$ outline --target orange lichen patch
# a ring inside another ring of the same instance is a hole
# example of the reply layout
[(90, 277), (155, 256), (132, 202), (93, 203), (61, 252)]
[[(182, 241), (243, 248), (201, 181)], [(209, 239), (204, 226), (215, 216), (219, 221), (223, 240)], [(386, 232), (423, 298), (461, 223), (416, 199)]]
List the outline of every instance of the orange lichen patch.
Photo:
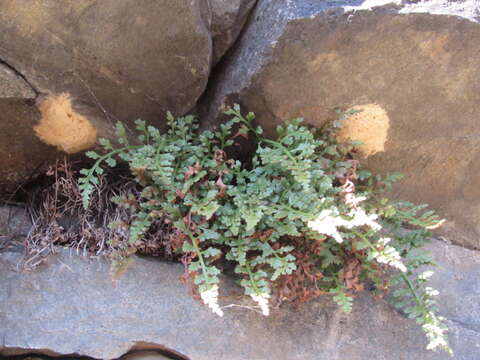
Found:
[(343, 121), (342, 126), (337, 136), (337, 140), (341, 142), (357, 140), (363, 143), (359, 147), (359, 152), (361, 156), (366, 157), (384, 151), (384, 147), (387, 140), (388, 131), (390, 122), (386, 111), (378, 105), (372, 104), (354, 106), (351, 110), (359, 111)]
[(55, 146), (60, 150), (70, 154), (84, 150), (93, 146), (96, 142), (97, 132), (88, 119), (82, 115), (73, 110), (70, 96), (67, 94), (61, 94), (57, 96), (50, 96), (40, 103), (39, 108), (41, 115), (40, 121), (34, 128), (36, 135), (45, 143)]

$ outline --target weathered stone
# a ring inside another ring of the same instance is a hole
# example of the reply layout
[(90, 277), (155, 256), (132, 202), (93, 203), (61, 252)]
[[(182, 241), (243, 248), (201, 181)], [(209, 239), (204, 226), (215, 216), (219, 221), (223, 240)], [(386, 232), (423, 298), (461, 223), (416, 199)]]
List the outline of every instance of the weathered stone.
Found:
[[(9, 186), (10, 190), (14, 190), (18, 182), (28, 177), (38, 164), (39, 158), (35, 159), (35, 151), (32, 154), (34, 158), (29, 159), (31, 150), (39, 150), (38, 147), (45, 151), (49, 147), (43, 145), (32, 133), (31, 128), (39, 118), (38, 112), (33, 105), (36, 94), (26, 81), (9, 67), (0, 62), (0, 173), (0, 195), (5, 187)], [(30, 145), (26, 147), (24, 141)]]
[(14, 192), (17, 188), (37, 174), (48, 164), (54, 161), (57, 154), (55, 149), (43, 143), (33, 132), (33, 128), (40, 119), (40, 114), (32, 99), (16, 98), (0, 98), (0, 197), (4, 193), (9, 193)]
[[(230, 1), (216, 0), (143, 1), (141, 5), (132, 0), (85, 1), (81, 3), (69, 0), (59, 8), (53, 0), (32, 3), (7, 0), (0, 5), (0, 40), (2, 44), (0, 57), (25, 76), (38, 91), (47, 94), (68, 93), (106, 111), (112, 120), (132, 121), (139, 117), (162, 126), (161, 117), (166, 110), (181, 114), (191, 110), (206, 86), (213, 56), (216, 62), (234, 41), (255, 1), (251, 0)], [(212, 37), (215, 44), (215, 51), (212, 47)]]
[(29, 217), (25, 208), (17, 206), (2, 205), (0, 208), (0, 235), (3, 235), (15, 237), (23, 237), (27, 236), (31, 229), (32, 223)]
[(168, 358), (162, 355), (157, 352), (151, 351), (143, 351), (139, 352), (135, 352), (122, 356), (120, 360), (161, 360), (168, 359)]
[[(293, 117), (304, 117), (307, 123), (319, 127), (336, 117), (335, 108), (377, 107), (387, 115), (389, 124), (384, 151), (369, 157), (367, 163), (373, 170), (381, 172), (402, 171), (407, 177), (395, 187), (394, 195), (418, 202), (426, 202), (457, 226), (449, 235), (454, 241), (480, 248), (480, 180), (478, 163), (473, 160), (480, 155), (480, 124), (475, 116), (480, 99), (480, 27), (473, 15), (480, 7), (478, 2), (444, 2), (443, 14), (449, 9), (468, 18), (408, 12), (431, 11), (418, 5), (390, 5), (366, 10), (369, 6), (387, 1), (277, 1), (259, 0), (248, 25), (205, 98), (205, 118), (223, 120), (221, 113), (225, 107), (238, 101), (246, 110), (255, 112), (260, 123), (271, 135), (278, 123)], [(458, 6), (470, 7), (470, 11), (459, 12)]]
[[(183, 114), (192, 109), (205, 89), (211, 68), (235, 41), (255, 0), (224, 1), (220, 0), (146, 0), (139, 3), (134, 0), (77, 1), (67, 0), (60, 7), (55, 0), (27, 1), (4, 0), (0, 4), (0, 153), (0, 189), (9, 192), (32, 174), (38, 174), (42, 164), (50, 163), (59, 150), (70, 154), (82, 151), (93, 146), (98, 137), (113, 137), (115, 123), (120, 120), (129, 128), (134, 128), (133, 120), (141, 118), (160, 128), (164, 126), (165, 111), (169, 110), (176, 114)], [(29, 99), (27, 105), (22, 99)]]
[[(440, 15), (459, 16), (476, 22), (480, 21), (480, 12), (477, 0), (426, 0), (421, 2), (411, 1), (406, 1), (400, 13), (428, 13)], [(403, 2), (400, 0), (393, 1), (399, 5)]]
[(146, 0), (141, 5), (131, 0), (81, 1), (67, 1), (61, 6), (56, 6), (55, 0), (47, 0), (39, 2), (22, 2), (7, 0), (0, 4), (0, 57), (24, 75), (38, 91), (49, 94), (69, 93), (75, 97), (80, 97), (103, 108), (115, 118), (131, 121), (139, 117), (161, 124), (159, 116), (167, 109), (180, 114), (191, 109), (204, 89), (210, 70), (212, 43), (209, 28), (210, 16), (208, 2), (200, 0), (158, 1)]
[(0, 63), (0, 98), (15, 98), (34, 99), (36, 95), (34, 91), (22, 77), (17, 74), (11, 69), (7, 66)]
[(250, 11), (257, 0), (210, 0), (211, 4), (213, 16), (212, 21), (213, 53), (213, 64), (217, 63), (234, 42), (239, 34), (245, 22)]
[[(273, 311), (269, 317), (264, 317), (253, 311), (238, 307), (226, 308), (224, 318), (217, 317), (205, 307), (190, 298), (178, 279), (183, 270), (181, 265), (156, 261), (148, 258), (136, 258), (132, 267), (116, 285), (112, 284), (109, 275), (109, 263), (102, 259), (83, 259), (64, 251), (50, 259), (36, 271), (23, 273), (16, 270), (20, 255), (12, 252), (0, 254), (0, 288), (5, 290), (0, 292), (0, 334), (4, 348), (49, 349), (57, 353), (86, 355), (104, 359), (115, 358), (125, 353), (137, 342), (160, 344), (191, 359), (200, 360), (221, 359), (238, 360), (253, 359), (306, 360), (423, 359), (451, 359), (447, 354), (424, 351), (426, 342), (423, 333), (414, 322), (404, 318), (384, 302), (372, 300), (369, 295), (363, 294), (356, 299), (353, 314), (345, 315), (326, 297), (294, 309), (287, 307)], [(477, 360), (480, 354), (480, 258), (477, 252), (435, 241), (431, 248), (439, 265), (433, 281), (441, 292), (440, 305), (441, 312), (449, 317), (450, 339), (457, 360)], [(223, 304), (233, 303), (247, 305), (242, 299), (236, 296), (222, 297)], [(229, 294), (238, 291), (230, 282), (225, 281)]]
[[(431, 280), (431, 286), (440, 290), (440, 294), (439, 299), (443, 315), (448, 318), (450, 323), (454, 323), (480, 335), (480, 288), (479, 284), (480, 278), (480, 253), (477, 251), (473, 251), (457, 246), (446, 243), (439, 244), (437, 241), (427, 247), (428, 250), (438, 262), (438, 266), (434, 267), (435, 275)], [(478, 342), (475, 348), (477, 356), (480, 356), (480, 342)]]

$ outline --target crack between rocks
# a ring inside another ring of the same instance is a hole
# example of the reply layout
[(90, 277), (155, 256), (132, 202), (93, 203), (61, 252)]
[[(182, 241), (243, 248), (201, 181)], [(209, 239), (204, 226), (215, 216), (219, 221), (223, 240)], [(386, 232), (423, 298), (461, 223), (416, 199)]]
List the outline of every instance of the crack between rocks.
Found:
[(6, 61), (4, 59), (0, 58), (0, 65), (2, 65), (4, 66), (13, 72), (22, 79), (24, 80), (27, 85), (31, 88), (35, 95), (35, 99), (37, 99), (40, 94), (41, 96), (41, 92), (36, 89), (26, 77), (25, 75), (24, 75), (13, 66)]
[[(254, 3), (245, 19), (244, 23), (237, 36), (228, 49), (224, 53), (217, 61), (215, 65), (212, 62), (209, 75), (203, 91), (199, 96), (191, 110), (194, 111), (198, 111), (199, 107), (204, 105), (204, 102), (209, 102), (205, 100), (209, 95), (211, 93), (211, 89), (217, 81), (219, 75), (224, 67), (226, 66), (225, 63), (230, 56), (229, 55), (236, 49), (249, 25), (251, 19), (259, 3), (259, 0), (255, 0)], [(213, 62), (213, 35), (212, 38), (212, 49), (211, 53)]]

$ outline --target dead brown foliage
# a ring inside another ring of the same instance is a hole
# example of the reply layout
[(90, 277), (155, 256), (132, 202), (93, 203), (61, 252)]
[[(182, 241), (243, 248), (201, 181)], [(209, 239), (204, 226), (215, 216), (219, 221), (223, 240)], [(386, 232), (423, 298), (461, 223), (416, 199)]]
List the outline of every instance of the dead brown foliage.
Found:
[[(160, 218), (155, 222), (141, 242), (133, 246), (128, 243), (128, 224), (133, 220), (132, 213), (127, 209), (115, 204), (110, 200), (114, 196), (122, 196), (126, 198), (126, 194), (132, 194), (139, 197), (139, 191), (135, 182), (120, 173), (107, 173), (99, 177), (100, 182), (93, 195), (89, 208), (85, 210), (82, 205), (82, 201), (77, 181), (78, 175), (76, 166), (64, 158), (48, 169), (46, 176), (50, 178), (49, 184), (29, 194), (28, 206), (33, 220), (33, 229), (25, 242), (27, 254), (24, 264), (25, 269), (32, 268), (40, 264), (58, 246), (70, 247), (80, 254), (97, 256), (104, 255), (110, 256), (113, 261), (112, 274), (114, 278), (122, 274), (128, 265), (123, 259), (136, 252), (147, 255), (161, 256), (167, 259), (173, 259), (174, 255), (170, 242), (171, 226)], [(125, 224), (125, 226), (108, 226), (112, 223)]]

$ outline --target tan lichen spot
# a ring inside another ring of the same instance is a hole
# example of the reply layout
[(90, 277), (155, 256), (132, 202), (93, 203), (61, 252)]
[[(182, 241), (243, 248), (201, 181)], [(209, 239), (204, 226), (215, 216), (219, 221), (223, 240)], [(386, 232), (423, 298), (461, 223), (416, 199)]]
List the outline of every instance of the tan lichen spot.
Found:
[(423, 35), (428, 39), (423, 39), (419, 44), (419, 48), (423, 55), (431, 59), (431, 61), (438, 65), (447, 65), (450, 63), (452, 55), (448, 50), (447, 52), (446, 45), (448, 44), (449, 38), (445, 35), (439, 35), (431, 33), (427, 33)]
[(40, 103), (39, 108), (41, 115), (40, 121), (34, 128), (36, 135), (45, 143), (55, 146), (60, 150), (65, 152), (71, 154), (84, 150), (93, 146), (96, 142), (97, 132), (88, 119), (75, 111), (72, 107), (72, 102), (69, 94), (62, 94), (55, 96), (50, 96)]
[(0, 17), (8, 21), (8, 23), (15, 27), (19, 33), (26, 37), (30, 37), (39, 32), (54, 22), (51, 19), (51, 13), (43, 1), (28, 1), (4, 0), (2, 3), (2, 11)]
[(101, 65), (100, 64), (99, 71), (99, 72), (107, 78), (114, 82), (116, 85), (121, 86), (123, 85), (123, 83), (121, 79), (109, 68), (107, 66)]
[(318, 54), (313, 60), (308, 62), (307, 65), (311, 71), (316, 72), (323, 70), (327, 67), (331, 69), (338, 68), (340, 64), (339, 59), (338, 53), (334, 52), (327, 53), (322, 53)]
[(367, 104), (352, 107), (350, 110), (356, 110), (357, 112), (344, 120), (337, 136), (338, 141), (342, 142), (356, 140), (362, 143), (359, 147), (359, 152), (361, 156), (366, 157), (373, 155), (384, 150), (387, 139), (390, 122), (387, 113), (383, 108), (376, 104)]
[[(45, 32), (54, 37), (56, 41), (61, 40), (59, 36), (55, 35), (56, 32), (67, 29), (62, 27), (62, 23), (55, 20), (57, 15), (69, 16), (77, 18), (95, 2), (95, 0), (67, 0), (63, 1), (61, 6), (56, 6), (55, 2), (43, 1), (37, 0), (33, 1), (1, 0), (2, 10), (0, 17), (6, 20), (9, 25), (15, 26), (19, 33), (26, 37), (39, 36)], [(65, 22), (68, 23), (68, 18)]]

